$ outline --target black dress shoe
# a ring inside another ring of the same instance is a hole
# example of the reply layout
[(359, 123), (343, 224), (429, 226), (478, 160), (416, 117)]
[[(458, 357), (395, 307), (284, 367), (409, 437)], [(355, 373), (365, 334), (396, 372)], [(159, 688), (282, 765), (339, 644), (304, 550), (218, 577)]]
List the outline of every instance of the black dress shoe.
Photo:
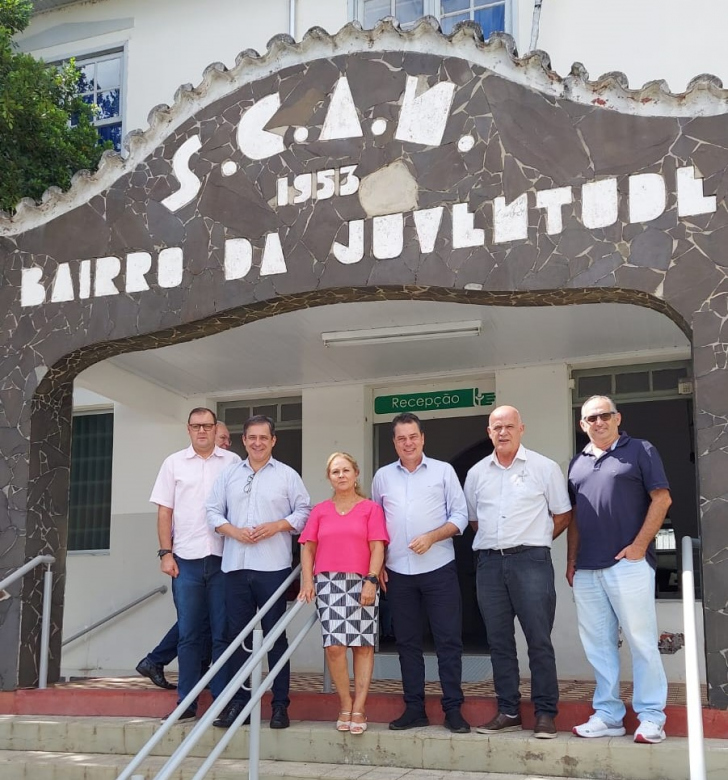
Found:
[(169, 682), (166, 678), (162, 667), (151, 662), (145, 656), (136, 667), (136, 671), (141, 675), (151, 680), (156, 686), (167, 690), (176, 689), (177, 686)]
[(470, 733), (471, 729), (470, 725), (463, 717), (459, 709), (454, 709), (445, 713), (444, 726), (452, 732), (461, 734)]
[[(182, 722), (191, 721), (196, 719), (196, 712), (193, 708), (188, 708), (178, 717), (176, 722)], [(171, 712), (171, 713), (161, 719), (161, 722), (166, 722), (170, 718), (174, 711)]]
[(429, 726), (429, 721), (426, 712), (406, 709), (400, 717), (389, 723), (389, 730), (404, 730), (419, 727)]
[[(229, 728), (234, 723), (238, 716), (243, 710), (247, 704), (247, 702), (233, 700), (227, 704), (220, 714), (220, 716), (213, 722), (213, 726), (221, 728)], [(244, 721), (243, 725), (246, 725), (250, 723), (249, 715)]]
[(272, 715), (270, 721), (270, 729), (284, 729), (290, 727), (290, 720), (285, 706), (281, 705), (275, 705), (272, 710)]

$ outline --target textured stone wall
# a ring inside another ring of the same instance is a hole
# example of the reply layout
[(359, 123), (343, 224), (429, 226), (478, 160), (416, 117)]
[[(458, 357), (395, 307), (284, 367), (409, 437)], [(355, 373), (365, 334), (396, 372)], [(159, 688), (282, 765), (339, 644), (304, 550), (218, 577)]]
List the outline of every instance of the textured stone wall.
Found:
[[(728, 598), (728, 305), (726, 97), (716, 82), (703, 78), (684, 96), (671, 96), (657, 84), (638, 94), (626, 91), (618, 75), (592, 83), (577, 69), (565, 80), (550, 71), (544, 55), (517, 60), (506, 37), (484, 44), (468, 24), (448, 40), (427, 22), (406, 34), (386, 24), (369, 34), (349, 25), (333, 39), (314, 29), (299, 46), (277, 38), (264, 58), (245, 53), (233, 71), (209, 68), (200, 87), (179, 92), (177, 105), (153, 112), (150, 131), (129, 139), (129, 160), (108, 158), (98, 175), (79, 178), (68, 194), (50, 193), (44, 205), (22, 204), (15, 220), (0, 220), (0, 306), (3, 340), (0, 350), (0, 485), (0, 574), (43, 551), (57, 554), (51, 675), (58, 673), (67, 515), (72, 380), (79, 371), (112, 355), (190, 340), (285, 311), (337, 302), (383, 299), (439, 300), (502, 305), (554, 305), (614, 301), (650, 306), (676, 321), (693, 343), (710, 700), (715, 706), (728, 707), (726, 602)], [(3, 688), (35, 683), (41, 580), (29, 577), (0, 608), (0, 666)]]

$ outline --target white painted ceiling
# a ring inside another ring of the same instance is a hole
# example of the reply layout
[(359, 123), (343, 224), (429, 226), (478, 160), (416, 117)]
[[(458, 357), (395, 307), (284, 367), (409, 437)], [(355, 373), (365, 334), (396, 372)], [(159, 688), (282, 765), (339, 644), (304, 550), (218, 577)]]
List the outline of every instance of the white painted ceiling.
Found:
[[(688, 354), (689, 341), (668, 318), (652, 310), (620, 304), (601, 304), (555, 307), (497, 307), (429, 302), (375, 302), (339, 304), (280, 315), (189, 343), (119, 356), (112, 363), (186, 397), (199, 394), (222, 397), (242, 392), (361, 381), (369, 383), (419, 375), (483, 372), (502, 366), (560, 361), (580, 365), (587, 358), (592, 366), (626, 361), (614, 357), (639, 351), (638, 362)], [(458, 321), (482, 320), (483, 326), (480, 336), (453, 339), (377, 345), (323, 346), (321, 332)]]

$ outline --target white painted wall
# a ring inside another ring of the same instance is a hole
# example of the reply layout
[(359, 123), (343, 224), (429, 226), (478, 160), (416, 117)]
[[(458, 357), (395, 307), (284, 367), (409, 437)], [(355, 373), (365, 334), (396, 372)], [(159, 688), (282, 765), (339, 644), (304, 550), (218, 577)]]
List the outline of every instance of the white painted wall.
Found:
[[(538, 48), (549, 53), (554, 70), (563, 76), (568, 75), (573, 62), (579, 61), (585, 65), (592, 79), (610, 71), (621, 71), (627, 74), (631, 88), (638, 88), (650, 80), (665, 79), (673, 92), (683, 92), (690, 80), (699, 74), (708, 73), (718, 76), (728, 83), (728, 52), (725, 46), (725, 32), (728, 27), (728, 3), (712, 0), (632, 0), (543, 0)], [(529, 36), (523, 38), (525, 44), (529, 40), (531, 12), (520, 12), (521, 28), (528, 28)], [(534, 6), (532, 0), (520, 0), (521, 8)]]
[[(114, 412), (114, 433), (111, 538), (109, 551), (98, 553), (70, 553), (67, 560), (67, 581), (63, 633), (68, 637), (156, 587), (169, 584), (169, 578), (161, 574), (157, 558), (156, 508), (147, 501), (162, 460), (173, 451), (183, 448), (189, 441), (186, 432), (187, 403), (183, 398), (106, 363), (101, 363), (84, 372), (76, 380), (75, 401), (86, 408), (93, 397), (112, 400)], [(154, 646), (176, 619), (170, 589), (167, 594), (155, 596), (111, 622), (68, 645), (62, 652), (62, 676), (129, 674), (141, 658)]]

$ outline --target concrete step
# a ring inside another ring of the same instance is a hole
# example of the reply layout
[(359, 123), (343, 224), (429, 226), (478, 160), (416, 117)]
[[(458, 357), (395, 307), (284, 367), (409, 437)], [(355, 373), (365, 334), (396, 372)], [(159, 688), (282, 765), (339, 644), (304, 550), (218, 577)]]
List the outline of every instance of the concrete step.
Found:
[[(600, 780), (686, 780), (689, 774), (686, 738), (670, 738), (659, 746), (635, 744), (630, 737), (587, 740), (563, 732), (552, 740), (536, 740), (529, 730), (498, 735), (453, 735), (439, 725), (395, 733), (382, 724), (372, 724), (362, 737), (337, 733), (331, 722), (295, 721), (289, 730), (273, 731), (264, 726), (261, 741), (261, 759), (282, 763), (304, 763), (416, 770), (495, 773), (545, 777), (593, 778)], [(157, 720), (90, 717), (0, 716), (0, 750), (8, 752), (61, 755), (96, 756), (99, 763), (135, 754), (159, 726)], [(723, 780), (728, 776), (728, 740), (706, 740), (706, 763), (710, 777)], [(157, 757), (169, 755), (193, 726), (189, 723), (175, 726), (153, 751)], [(243, 761), (248, 757), (248, 728), (243, 728), (235, 736), (224, 754), (226, 760)], [(210, 729), (193, 750), (193, 758), (205, 757), (220, 737), (220, 730)], [(64, 758), (59, 763), (82, 764), (82, 759)], [(25, 776), (34, 780), (45, 780), (46, 776), (30, 774)], [(0, 778), (9, 779), (0, 766)], [(95, 772), (86, 778), (97, 778)]]
[[(524, 775), (495, 773), (413, 769), (405, 767), (375, 767), (364, 765), (340, 765), (262, 760), (259, 765), (260, 780), (525, 780)], [(30, 751), (0, 751), (0, 776), (5, 780), (115, 780), (131, 758), (130, 756), (101, 756), (97, 754), (77, 754)], [(221, 759), (207, 775), (207, 780), (240, 780), (248, 774), (248, 762), (244, 760)], [(187, 759), (175, 774), (175, 780), (192, 780), (203, 759)], [(152, 778), (162, 767), (164, 758), (152, 757), (137, 772), (145, 778)], [(529, 775), (528, 780), (550, 780), (544, 776)]]

